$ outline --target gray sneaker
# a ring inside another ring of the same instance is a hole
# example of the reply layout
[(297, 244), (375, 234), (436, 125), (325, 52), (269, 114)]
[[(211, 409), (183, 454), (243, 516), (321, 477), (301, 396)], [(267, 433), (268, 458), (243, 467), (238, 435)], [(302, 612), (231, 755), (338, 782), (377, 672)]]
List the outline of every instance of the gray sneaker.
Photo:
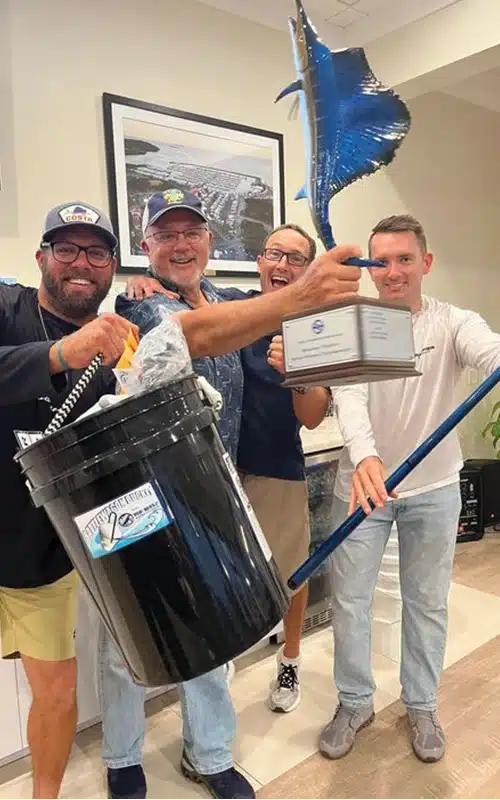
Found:
[(319, 747), (322, 754), (331, 759), (338, 759), (349, 753), (353, 746), (357, 732), (371, 723), (375, 717), (372, 705), (353, 709), (348, 709), (340, 704), (337, 708), (333, 718), (323, 730), (320, 735)]
[(417, 757), (424, 762), (435, 762), (441, 759), (445, 752), (445, 737), (444, 732), (434, 711), (426, 711), (408, 708), (408, 719), (411, 730), (412, 740), (412, 747)]

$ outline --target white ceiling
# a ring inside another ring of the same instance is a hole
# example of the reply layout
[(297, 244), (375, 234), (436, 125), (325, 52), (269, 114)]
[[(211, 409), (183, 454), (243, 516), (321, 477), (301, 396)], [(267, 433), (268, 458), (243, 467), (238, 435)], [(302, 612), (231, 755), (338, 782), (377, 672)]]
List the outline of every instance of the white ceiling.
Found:
[[(448, 6), (464, 0), (303, 0), (305, 9), (323, 40), (332, 47), (355, 46), (362, 46), (368, 42)], [(294, 0), (199, 0), (206, 4), (272, 28), (287, 31), (287, 18), (296, 14)]]

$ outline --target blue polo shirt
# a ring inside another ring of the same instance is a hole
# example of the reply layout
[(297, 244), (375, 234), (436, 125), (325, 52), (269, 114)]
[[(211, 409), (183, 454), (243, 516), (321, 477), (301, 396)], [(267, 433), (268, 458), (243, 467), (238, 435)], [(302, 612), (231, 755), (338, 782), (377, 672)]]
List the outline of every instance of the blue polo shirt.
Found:
[[(244, 376), (244, 391), (237, 464), (241, 471), (255, 475), (290, 480), (305, 480), (304, 456), (299, 433), (301, 426), (294, 413), (291, 390), (282, 386), (283, 376), (267, 363), (267, 352), (273, 335), (267, 335), (240, 351)], [(261, 292), (251, 291), (247, 296), (256, 296)]]
[[(220, 412), (218, 427), (223, 443), (235, 462), (240, 429), (243, 389), (243, 374), (239, 350), (221, 356), (192, 359), (193, 369), (197, 374), (204, 377), (222, 396), (223, 406)], [(156, 293), (151, 297), (141, 301), (128, 299), (124, 294), (119, 295), (115, 302), (115, 311), (139, 327), (141, 337), (162, 322), (162, 309), (166, 308), (174, 312), (192, 309), (182, 298), (170, 299), (164, 295)], [(215, 303), (242, 298), (242, 291), (216, 287), (204, 277), (201, 282), (201, 288), (209, 303)], [(177, 288), (172, 284), (153, 275), (167, 289), (177, 293)]]

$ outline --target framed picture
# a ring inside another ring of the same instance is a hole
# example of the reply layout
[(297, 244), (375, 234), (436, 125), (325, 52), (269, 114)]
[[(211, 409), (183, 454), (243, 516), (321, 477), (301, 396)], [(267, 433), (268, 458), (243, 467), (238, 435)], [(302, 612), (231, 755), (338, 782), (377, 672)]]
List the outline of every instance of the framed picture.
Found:
[(140, 247), (142, 236), (141, 224), (145, 198), (156, 192), (174, 189), (187, 190), (197, 194), (203, 202), (213, 235), (211, 259), (207, 274), (216, 276), (253, 277), (257, 275), (255, 262), (267, 233), (284, 222), (284, 158), (282, 134), (249, 127), (105, 93), (103, 99), (104, 127), (111, 218), (119, 240), (119, 273), (140, 273), (149, 265)]

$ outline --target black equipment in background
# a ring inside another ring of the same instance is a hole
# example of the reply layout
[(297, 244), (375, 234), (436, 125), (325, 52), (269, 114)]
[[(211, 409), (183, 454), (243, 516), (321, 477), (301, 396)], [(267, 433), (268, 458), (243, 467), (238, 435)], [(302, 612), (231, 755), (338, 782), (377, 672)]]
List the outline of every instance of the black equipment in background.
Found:
[(494, 459), (469, 459), (464, 462), (464, 466), (460, 473), (460, 485), (462, 500), (462, 505), (457, 536), (457, 542), (462, 542), (480, 540), (483, 536), (486, 528), (500, 523), (500, 460)]

